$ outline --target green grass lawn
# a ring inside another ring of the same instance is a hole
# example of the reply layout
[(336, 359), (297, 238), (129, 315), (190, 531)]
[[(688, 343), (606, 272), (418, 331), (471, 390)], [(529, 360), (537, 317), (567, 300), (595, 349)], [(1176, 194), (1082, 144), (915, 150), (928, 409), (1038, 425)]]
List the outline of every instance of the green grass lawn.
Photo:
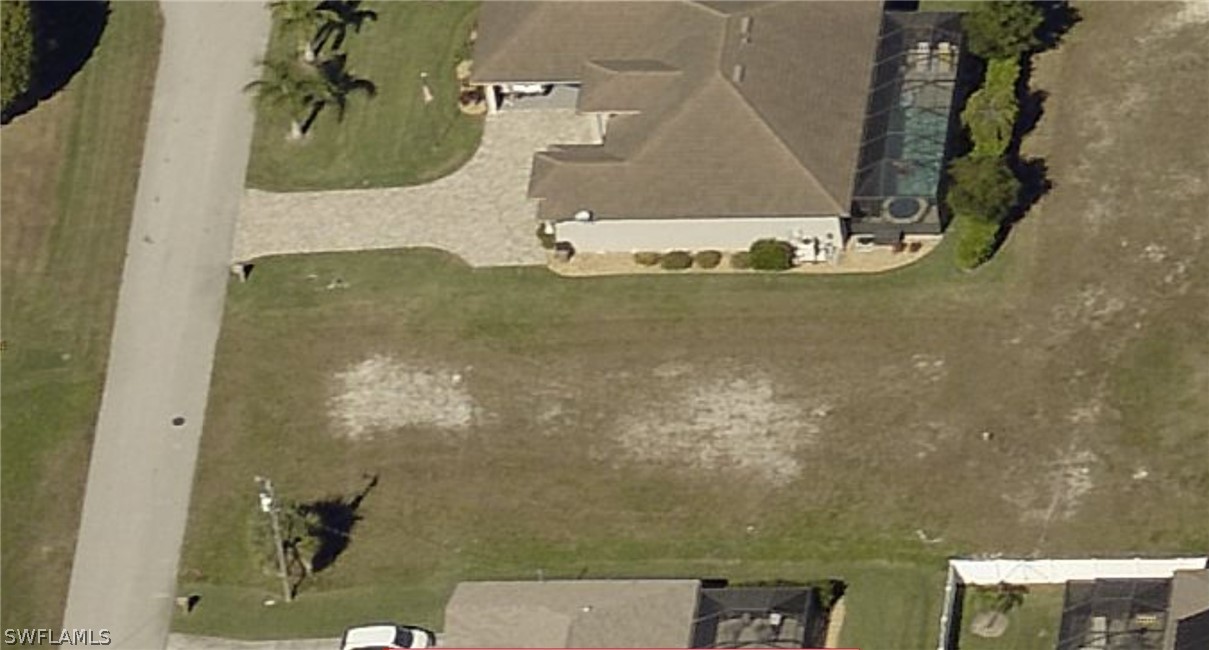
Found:
[[(261, 110), (257, 118), (247, 183), (254, 188), (277, 191), (337, 189), (402, 186), (427, 182), (450, 173), (467, 161), (477, 148), (482, 132), (483, 118), (463, 115), (457, 107), (458, 84), (453, 71), (458, 60), (466, 55), (466, 43), (477, 14), (477, 2), (365, 2), (363, 8), (378, 12), (378, 20), (367, 24), (360, 34), (349, 34), (346, 47), (350, 71), (375, 83), (376, 97), (352, 96), (343, 121), (338, 121), (335, 109), (322, 112), (307, 137), (301, 142), (287, 141), (288, 118), (277, 112)], [(297, 47), (296, 39), (275, 31), (269, 50), (276, 56), (292, 56)], [(422, 98), (420, 74), (425, 71), (435, 100), (426, 105)]]
[(0, 212), (3, 216), (3, 351), (2, 422), (3, 608), (3, 627), (56, 628), (59, 624), (65, 600), (92, 435), (101, 389), (159, 48), (160, 18), (154, 3), (114, 2), (100, 44), (83, 69), (60, 94), (0, 130), (2, 145)]
[(942, 563), (921, 565), (885, 566), (874, 564), (844, 568), (842, 574), (850, 587), (845, 596), (846, 614), (840, 637), (840, 647), (864, 650), (898, 650), (910, 648), (933, 648), (939, 632), (939, 619), (943, 602), (945, 572)]
[(1033, 650), (1039, 648), (1053, 648), (1057, 642), (1063, 607), (1065, 589), (1063, 585), (1035, 585), (1030, 587), (1021, 605), (1008, 613), (1009, 624), (1003, 636), (993, 639), (980, 637), (970, 632), (970, 625), (979, 610), (976, 594), (972, 588), (967, 589), (965, 595), (958, 650)]

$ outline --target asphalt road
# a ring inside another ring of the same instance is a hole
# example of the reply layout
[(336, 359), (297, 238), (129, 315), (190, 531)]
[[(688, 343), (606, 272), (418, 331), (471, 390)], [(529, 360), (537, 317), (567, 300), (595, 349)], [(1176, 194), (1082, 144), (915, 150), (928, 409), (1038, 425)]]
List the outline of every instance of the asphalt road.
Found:
[(234, 231), (250, 145), (253, 115), (242, 86), (256, 75), (254, 61), (264, 53), (270, 21), (263, 2), (165, 2), (163, 42), (121, 287), (105, 385), (93, 449), (64, 622), (66, 628), (110, 629), (114, 648), (149, 650), (165, 647), (174, 604), (176, 576), (215, 348), (223, 309)]

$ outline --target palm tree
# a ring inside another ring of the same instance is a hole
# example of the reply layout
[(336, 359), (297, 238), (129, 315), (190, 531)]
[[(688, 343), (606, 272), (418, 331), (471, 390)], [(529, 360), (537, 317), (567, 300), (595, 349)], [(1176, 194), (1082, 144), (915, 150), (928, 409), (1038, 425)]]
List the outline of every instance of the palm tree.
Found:
[(350, 28), (356, 33), (360, 33), (362, 26), (367, 22), (377, 21), (378, 16), (377, 12), (360, 8), (361, 0), (325, 0), (319, 4), (319, 8), (325, 12), (326, 21), (319, 27), (316, 38), (317, 49), (321, 49), (332, 38), (332, 50), (339, 51), (342, 47), (347, 33)]
[(360, 92), (373, 98), (377, 88), (371, 81), (357, 77), (348, 70), (346, 55), (337, 55), (314, 64), (295, 60), (269, 59), (261, 61), (262, 77), (245, 85), (245, 91), (256, 93), (256, 100), (268, 109), (283, 109), (290, 120), (289, 139), (298, 140), (307, 134), (321, 111), (330, 104), (338, 109), (337, 119), (342, 121), (349, 97)]
[(302, 120), (307, 111), (313, 109), (317, 97), (321, 95), (323, 85), (314, 65), (295, 61), (276, 59), (261, 60), (262, 78), (248, 83), (244, 88), (245, 92), (256, 92), (256, 101), (266, 107), (277, 109), (284, 109), (290, 120), (289, 139), (296, 140), (302, 138), (305, 133), (305, 126)]
[(318, 34), (327, 25), (338, 19), (337, 15), (322, 2), (316, 2), (312, 0), (273, 0), (269, 5), (274, 19), (286, 32), (295, 34), (298, 39), (298, 47), (304, 61), (313, 62), (316, 58)]
[(357, 77), (347, 69), (347, 55), (341, 54), (323, 60), (314, 68), (317, 74), (317, 82), (312, 100), (311, 113), (302, 126), (303, 133), (308, 130), (321, 110), (330, 104), (337, 107), (337, 120), (343, 120), (348, 100), (352, 95), (360, 93), (372, 98), (376, 95), (376, 85), (369, 80)]

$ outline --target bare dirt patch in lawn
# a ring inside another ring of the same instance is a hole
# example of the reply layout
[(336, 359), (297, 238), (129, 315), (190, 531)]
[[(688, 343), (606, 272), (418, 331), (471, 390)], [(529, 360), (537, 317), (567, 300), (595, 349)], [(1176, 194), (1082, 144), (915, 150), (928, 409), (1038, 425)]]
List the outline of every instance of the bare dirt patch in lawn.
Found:
[(335, 374), (333, 381), (334, 392), (329, 407), (329, 417), (346, 437), (356, 440), (369, 438), (377, 433), (408, 427), (426, 427), (462, 432), (474, 423), (478, 408), (465, 387), (463, 373), (447, 369), (436, 369), (400, 362), (388, 355), (378, 354)]
[(670, 374), (668, 365), (655, 370), (677, 386), (635, 409), (617, 423), (617, 438), (629, 456), (641, 462), (654, 462), (705, 472), (733, 470), (777, 484), (783, 484), (797, 477), (802, 469), (799, 454), (820, 434), (827, 407), (821, 404), (811, 408), (778, 394), (770, 378), (759, 373), (739, 372), (726, 376), (694, 380), (691, 372)]

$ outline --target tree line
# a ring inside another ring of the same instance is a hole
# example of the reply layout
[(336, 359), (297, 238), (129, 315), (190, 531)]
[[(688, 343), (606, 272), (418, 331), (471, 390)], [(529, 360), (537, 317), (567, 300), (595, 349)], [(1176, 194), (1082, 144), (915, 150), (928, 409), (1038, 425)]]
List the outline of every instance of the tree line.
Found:
[[(1017, 157), (1019, 144), (1022, 90), (1021, 78), (1030, 55), (1046, 44), (1042, 34), (1047, 15), (1042, 5), (1026, 0), (980, 2), (962, 18), (967, 50), (987, 63), (982, 86), (969, 97), (961, 114), (962, 124), (968, 132), (972, 146), (969, 152), (951, 162), (948, 169), (949, 180), (946, 202), (953, 216), (957, 239), (956, 262), (960, 268), (971, 269), (989, 260), (1005, 236), (1012, 217), (1021, 211), (1024, 186), (1017, 174), (1021, 165)], [(1066, 9), (1063, 5), (1048, 8), (1059, 13)]]

